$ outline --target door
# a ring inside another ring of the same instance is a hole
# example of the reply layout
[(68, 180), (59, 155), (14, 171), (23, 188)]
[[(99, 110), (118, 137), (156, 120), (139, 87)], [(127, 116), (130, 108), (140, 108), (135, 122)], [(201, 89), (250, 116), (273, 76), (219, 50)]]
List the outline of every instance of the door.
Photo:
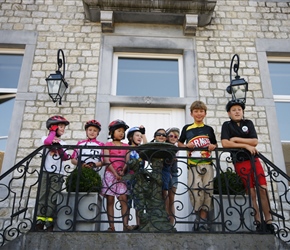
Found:
[[(181, 130), (185, 123), (185, 109), (163, 108), (150, 108), (118, 107), (112, 107), (110, 114), (110, 122), (116, 119), (120, 119), (124, 121), (131, 127), (143, 125), (146, 129), (146, 136), (149, 143), (153, 138), (154, 133), (157, 129), (162, 128), (166, 129), (170, 127), (177, 127)], [(188, 221), (188, 215), (192, 209), (189, 202), (186, 185), (180, 183), (178, 186), (176, 196), (175, 195), (176, 206), (182, 207), (181, 211), (176, 210), (177, 221)], [(187, 173), (186, 164), (179, 164), (179, 166), (182, 170), (181, 174), (178, 181), (187, 184)], [(187, 224), (183, 224), (177, 223), (176, 227), (177, 231), (189, 230)], [(133, 217), (132, 221), (129, 222), (130, 225), (135, 225), (135, 212), (133, 207), (130, 212)], [(122, 224), (115, 223), (115, 227), (117, 231), (122, 231)], [(120, 211), (115, 209), (115, 217), (120, 217)], [(123, 141), (127, 143), (127, 138)], [(179, 152), (179, 156), (183, 153)]]

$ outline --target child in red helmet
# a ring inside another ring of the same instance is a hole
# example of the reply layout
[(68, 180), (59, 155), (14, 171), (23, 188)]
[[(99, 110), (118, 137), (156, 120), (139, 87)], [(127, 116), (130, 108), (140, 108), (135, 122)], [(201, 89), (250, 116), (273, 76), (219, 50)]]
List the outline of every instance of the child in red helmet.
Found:
[[(52, 231), (54, 223), (55, 207), (57, 195), (62, 189), (64, 169), (63, 162), (69, 159), (69, 158), (65, 151), (61, 148), (49, 149), (51, 150), (45, 148), (44, 151), (43, 157), (45, 157), (45, 162), (43, 168), (42, 177), (39, 181), (40, 188), (39, 191), (39, 198), (37, 208), (37, 215), (36, 230), (40, 231), (46, 229), (46, 231)], [(60, 138), (65, 132), (65, 128), (69, 123), (64, 117), (60, 116), (51, 116), (46, 122), (46, 126), (49, 131), (48, 136), (43, 136), (42, 139), (43, 144), (48, 146), (51, 145), (63, 145), (67, 144)]]
[[(108, 232), (115, 231), (114, 222), (114, 211), (115, 195), (117, 198), (121, 207), (121, 212), (123, 220), (123, 231), (133, 230), (128, 224), (128, 211), (127, 196), (128, 192), (126, 183), (122, 179), (122, 177), (126, 171), (126, 160), (128, 157), (128, 150), (119, 149), (115, 149), (104, 149), (104, 161), (107, 166), (104, 177), (103, 182), (102, 194), (106, 197), (107, 203), (107, 213), (109, 224)], [(113, 120), (109, 125), (109, 134), (111, 137), (112, 141), (105, 144), (105, 146), (119, 146), (117, 147), (130, 146), (122, 141), (125, 137), (125, 132), (129, 127), (124, 121), (120, 120)]]
[(103, 150), (99, 149), (98, 146), (104, 146), (104, 143), (101, 142), (97, 140), (98, 135), (101, 130), (101, 124), (96, 120), (91, 120), (85, 123), (85, 129), (87, 138), (86, 140), (82, 140), (77, 143), (78, 146), (82, 145), (83, 146), (92, 146), (92, 148), (77, 149), (73, 151), (71, 162), (75, 165), (79, 164), (78, 163), (78, 159), (82, 160), (81, 161), (81, 166), (82, 166), (94, 169), (96, 171), (98, 171), (101, 166), (102, 168), (103, 162), (102, 154), (103, 156)]

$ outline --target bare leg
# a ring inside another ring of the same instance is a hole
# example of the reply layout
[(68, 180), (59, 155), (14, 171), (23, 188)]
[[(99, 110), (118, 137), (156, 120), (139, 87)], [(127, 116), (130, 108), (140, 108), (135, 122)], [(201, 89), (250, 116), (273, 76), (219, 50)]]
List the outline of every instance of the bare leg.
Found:
[(267, 187), (265, 186), (261, 186), (259, 189), (261, 199), (261, 203), (263, 212), (265, 218), (265, 222), (268, 224), (272, 222), (272, 217), (270, 213), (270, 208), (268, 196), (267, 191)]
[(200, 209), (199, 214), (200, 218), (203, 220), (207, 220), (207, 211), (203, 209)]
[(127, 195), (123, 195), (125, 194), (118, 196), (118, 200), (120, 201), (121, 208), (121, 212), (123, 219), (123, 223), (124, 227), (127, 227), (128, 225), (128, 210), (127, 199)]
[(168, 192), (167, 190), (162, 190), (162, 196), (165, 203), (165, 209), (168, 215), (170, 215), (169, 203)]
[(255, 213), (256, 212), (254, 217), (256, 222), (260, 222), (261, 224), (261, 217), (259, 209), (257, 202), (257, 199), (256, 192), (255, 188), (250, 188), (250, 192), (253, 208), (255, 209)]
[(175, 213), (175, 208), (174, 204), (176, 189), (175, 187), (171, 187), (173, 188), (169, 189), (169, 195), (168, 193), (169, 201), (169, 209), (170, 211), (169, 210), (170, 222), (173, 226), (174, 225)]
[(107, 213), (109, 224), (109, 226), (113, 232), (114, 230), (114, 204), (115, 198), (116, 197), (112, 196), (107, 195), (106, 197), (107, 201)]

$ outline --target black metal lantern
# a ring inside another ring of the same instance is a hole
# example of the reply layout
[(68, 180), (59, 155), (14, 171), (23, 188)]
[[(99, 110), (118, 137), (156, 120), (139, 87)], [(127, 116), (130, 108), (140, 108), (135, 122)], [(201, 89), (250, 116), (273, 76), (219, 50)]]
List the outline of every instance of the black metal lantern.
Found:
[[(246, 82), (244, 78), (240, 78), (239, 74), (238, 76), (239, 64), (239, 56), (236, 54), (235, 54), (232, 59), (230, 69), (230, 85), (226, 88), (227, 92), (232, 95), (232, 100), (237, 100), (241, 102), (246, 103), (246, 93), (248, 90), (248, 82)], [(232, 79), (232, 69), (236, 74), (235, 79)], [(237, 63), (233, 64), (235, 57), (237, 57)]]
[[(50, 74), (46, 79), (48, 89), (48, 93), (54, 103), (58, 101), (59, 99), (59, 103), (61, 106), (61, 100), (65, 92), (68, 87), (68, 83), (65, 80), (65, 60), (63, 51), (59, 48), (57, 55), (57, 61), (58, 69), (55, 74)], [(63, 64), (63, 73), (59, 72), (62, 67)], [(60, 52), (62, 55), (62, 60), (60, 57)]]

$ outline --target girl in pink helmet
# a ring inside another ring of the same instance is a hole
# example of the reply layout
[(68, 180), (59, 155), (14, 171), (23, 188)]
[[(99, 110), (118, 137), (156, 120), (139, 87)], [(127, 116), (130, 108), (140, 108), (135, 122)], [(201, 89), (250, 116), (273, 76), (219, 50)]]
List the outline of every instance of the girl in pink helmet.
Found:
[[(45, 160), (43, 167), (42, 172), (40, 172), (41, 179), (39, 179), (39, 198), (37, 206), (37, 219), (35, 228), (37, 232), (42, 230), (51, 231), (53, 230), (55, 215), (57, 193), (61, 191), (63, 182), (64, 168), (64, 161), (68, 160), (69, 158), (65, 151), (60, 147), (56, 147), (55, 149), (51, 149), (45, 148), (44, 151), (43, 156)], [(46, 126), (49, 131), (48, 136), (43, 136), (42, 139), (43, 144), (48, 146), (53, 145), (57, 146), (66, 144), (60, 137), (64, 134), (65, 128), (69, 123), (64, 117), (60, 116), (51, 116), (46, 122)]]

